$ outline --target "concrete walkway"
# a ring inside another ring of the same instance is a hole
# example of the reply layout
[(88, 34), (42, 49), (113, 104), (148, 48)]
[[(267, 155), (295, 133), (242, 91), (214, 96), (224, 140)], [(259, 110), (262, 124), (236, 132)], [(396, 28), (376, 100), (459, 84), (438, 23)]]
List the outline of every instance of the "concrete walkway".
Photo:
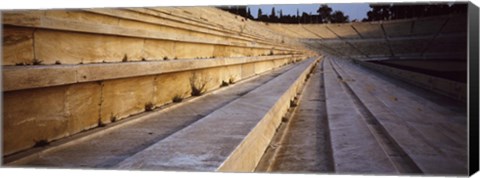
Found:
[(395, 168), (381, 146), (378, 142), (376, 137), (367, 123), (365, 116), (360, 113), (358, 106), (343, 84), (346, 80), (338, 76), (336, 69), (332, 65), (330, 60), (323, 62), (325, 71), (324, 70), (325, 89), (327, 104), (327, 114), (329, 122), (331, 141), (336, 172), (347, 173), (357, 172), (366, 173), (392, 173), (396, 172)]
[(280, 129), (265, 156), (257, 172), (295, 172), (387, 174), (466, 175), (467, 171), (467, 155), (466, 112), (462, 103), (408, 84), (362, 67), (346, 60), (326, 57), (306, 84), (306, 88), (300, 97), (299, 104), (293, 112), (291, 119)]
[[(390, 82), (388, 79), (345, 60), (331, 60), (333, 65), (338, 68), (339, 74), (343, 77), (347, 84), (363, 104), (368, 108), (376, 122), (384, 129), (392, 141), (397, 144), (416, 165), (424, 174), (467, 174), (467, 142), (466, 111), (462, 109), (458, 102), (449, 100), (431, 93), (431, 94), (416, 92), (419, 89), (405, 88), (409, 85), (399, 82)], [(436, 98), (435, 101), (428, 98)]]
[(329, 132), (325, 101), (325, 97), (323, 77), (323, 60), (317, 66), (306, 83), (303, 91), (299, 97), (298, 104), (293, 111), (292, 116), (285, 121), (283, 127), (279, 128), (279, 134), (277, 134), (279, 138), (272, 142), (256, 172), (286, 172), (333, 173), (334, 169), (331, 147), (329, 137)]

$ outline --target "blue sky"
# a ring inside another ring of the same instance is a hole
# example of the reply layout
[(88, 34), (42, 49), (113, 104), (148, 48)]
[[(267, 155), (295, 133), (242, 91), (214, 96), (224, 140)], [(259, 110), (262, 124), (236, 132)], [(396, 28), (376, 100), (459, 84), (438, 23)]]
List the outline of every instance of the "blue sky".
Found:
[[(304, 12), (308, 13), (317, 14), (316, 10), (320, 7), (321, 4), (294, 4), (290, 5), (286, 4), (287, 5), (248, 5), (251, 11), (251, 13), (255, 18), (257, 15), (258, 9), (261, 8), (263, 14), (270, 14), (273, 6), (277, 12), (277, 16), (279, 10), (282, 9), (283, 14), (286, 15), (290, 14), (291, 15), (296, 15), (297, 8), (299, 9), (300, 13)], [(346, 15), (348, 15), (350, 20), (356, 19), (360, 20), (366, 17), (366, 13), (370, 10), (368, 3), (344, 3), (330, 4), (329, 2), (328, 6), (332, 8), (333, 11), (338, 10), (342, 11)]]

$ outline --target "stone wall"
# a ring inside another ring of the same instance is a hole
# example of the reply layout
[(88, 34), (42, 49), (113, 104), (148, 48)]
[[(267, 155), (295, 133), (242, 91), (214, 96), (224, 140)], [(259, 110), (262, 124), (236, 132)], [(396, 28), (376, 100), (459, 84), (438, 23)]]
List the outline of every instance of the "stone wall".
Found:
[[(5, 12), (3, 17), (4, 31), (4, 56), (3, 65), (26, 65), (40, 62), (47, 65), (54, 64), (80, 64), (151, 60), (178, 59), (192, 59), (222, 57), (259, 56), (277, 54), (296, 54), (305, 53), (299, 47), (280, 43), (270, 40), (252, 37), (244, 32), (236, 32), (237, 29), (215, 28), (215, 24), (208, 23), (208, 28), (189, 21), (179, 22), (166, 16), (154, 15), (147, 13), (140, 13), (141, 9), (98, 9), (96, 10), (81, 10), (23, 11)], [(257, 25), (258, 31), (265, 31), (269, 29)], [(205, 8), (211, 10), (215, 8)], [(214, 12), (223, 13), (229, 14), (225, 12)]]
[(113, 122), (172, 102), (174, 98), (185, 98), (192, 96), (192, 85), (205, 85), (205, 92), (219, 88), (222, 82), (242, 80), (298, 60), (302, 60), (313, 54), (293, 39), (282, 37), (261, 23), (252, 22), (214, 8), (204, 7), (200, 8), (142, 8), (34, 11), (12, 11), (3, 13), (3, 57), (2, 61), (3, 89), (3, 148), (5, 156), (45, 143)]

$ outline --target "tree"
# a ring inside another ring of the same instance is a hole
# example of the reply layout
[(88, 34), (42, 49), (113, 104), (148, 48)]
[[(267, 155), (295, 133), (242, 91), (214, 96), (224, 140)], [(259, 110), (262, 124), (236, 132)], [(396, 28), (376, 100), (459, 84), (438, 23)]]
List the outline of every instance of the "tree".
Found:
[(257, 14), (257, 19), (260, 19), (263, 14), (262, 15), (262, 11), (259, 7)]
[(269, 17), (269, 19), (272, 21), (270, 22), (275, 22), (276, 20), (275, 8), (273, 6), (271, 12), (271, 13)]
[(243, 17), (248, 18), (247, 10), (246, 6), (236, 6), (236, 8), (237, 14)]
[(345, 23), (349, 21), (349, 17), (344, 15), (343, 12), (339, 11), (335, 11), (330, 17), (332, 23)]
[[(391, 13), (391, 6), (386, 4), (370, 4), (369, 7), (373, 9), (367, 12), (367, 21), (372, 21), (387, 20), (391, 19), (392, 14)], [(398, 7), (397, 10), (403, 13), (408, 13), (409, 9), (407, 8), (402, 7)]]
[(310, 20), (310, 17), (307, 13), (303, 12), (301, 17), (300, 18), (301, 23), (307, 24)]
[(317, 11), (317, 14), (318, 12), (322, 23), (326, 23), (330, 22), (330, 18), (332, 10), (328, 5), (324, 4), (325, 5), (321, 5)]
[(297, 7), (297, 13), (296, 18), (298, 23), (300, 23), (300, 19), (299, 10)]
[(252, 17), (250, 9), (249, 7), (247, 10), (247, 18), (252, 19), (253, 19), (253, 15)]

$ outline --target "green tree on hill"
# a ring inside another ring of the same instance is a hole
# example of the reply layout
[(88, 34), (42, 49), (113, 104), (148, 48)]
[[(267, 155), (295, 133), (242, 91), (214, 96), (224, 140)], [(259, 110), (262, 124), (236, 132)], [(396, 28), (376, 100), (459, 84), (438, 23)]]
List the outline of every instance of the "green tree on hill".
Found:
[(332, 14), (332, 9), (327, 5), (323, 4), (325, 5), (321, 5), (317, 11), (317, 14), (318, 12), (321, 19), (321, 23), (326, 23), (330, 22), (331, 12)]
[(331, 13), (330, 19), (331, 23), (342, 23), (347, 22), (349, 21), (349, 17), (344, 15), (343, 12), (339, 11), (335, 11), (332, 15)]

